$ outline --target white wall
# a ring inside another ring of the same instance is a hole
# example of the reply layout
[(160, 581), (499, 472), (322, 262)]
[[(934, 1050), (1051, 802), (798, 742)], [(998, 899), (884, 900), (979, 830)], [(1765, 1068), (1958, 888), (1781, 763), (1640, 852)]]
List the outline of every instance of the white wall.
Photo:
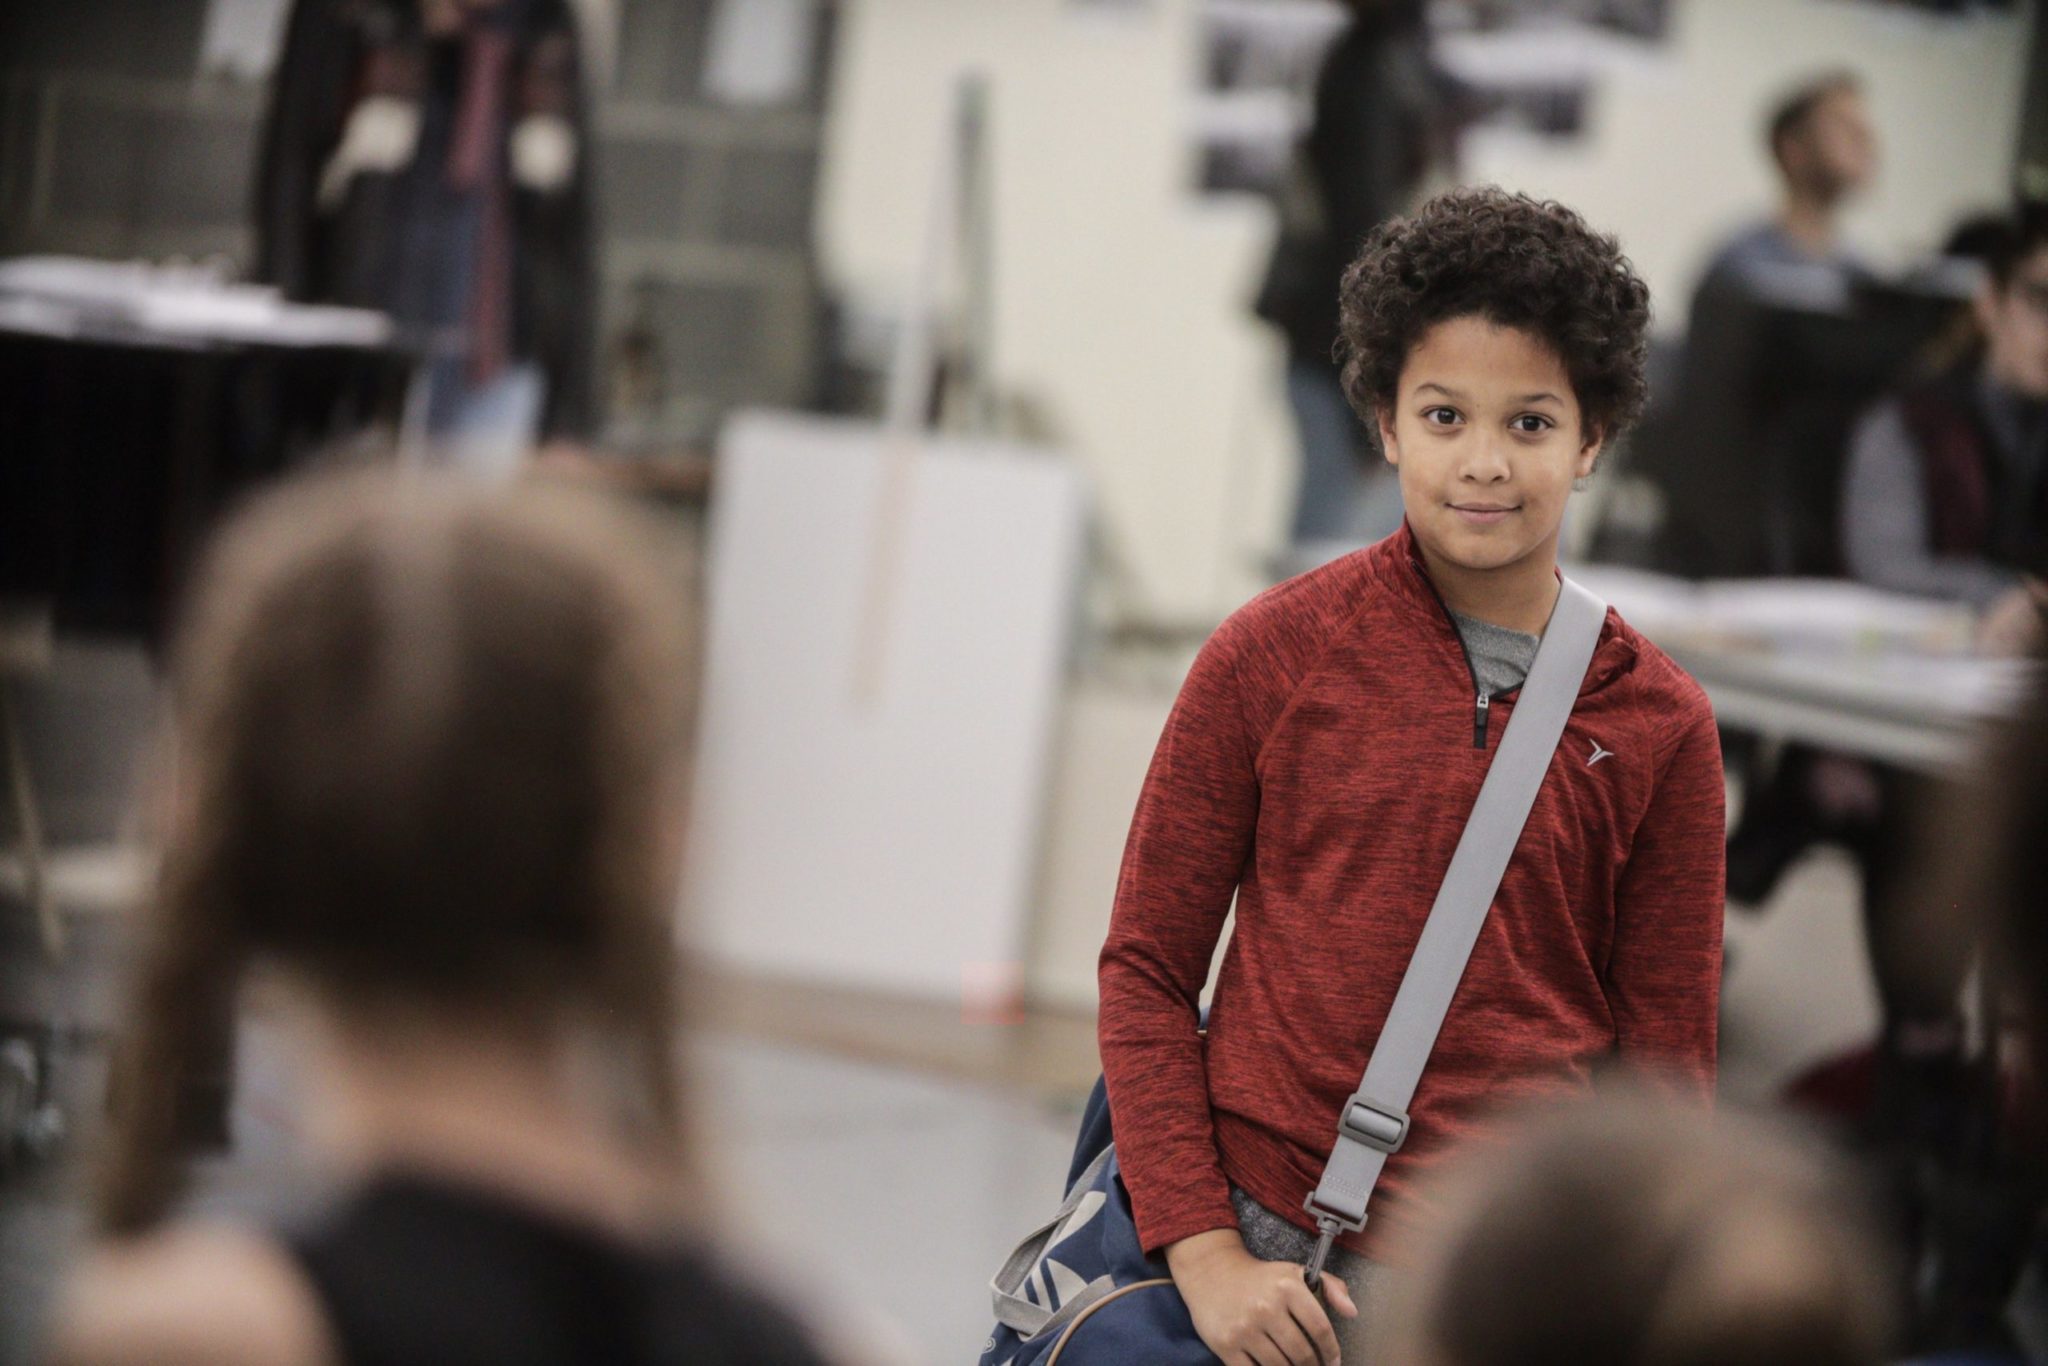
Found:
[[(1277, 347), (1244, 310), (1270, 239), (1270, 215), (1259, 202), (1200, 200), (1187, 191), (1186, 105), (1197, 64), (1197, 0), (1150, 0), (1099, 13), (1073, 0), (845, 0), (824, 150), (818, 233), (828, 281), (860, 300), (898, 295), (915, 259), (951, 72), (970, 65), (991, 76), (996, 221), (996, 365), (1001, 382), (1046, 404), (1093, 482), (1109, 530), (1129, 559), (1153, 611), (1213, 619), (1256, 586), (1259, 556), (1278, 538), (1293, 483), (1291, 433), (1279, 395)], [(1997, 199), (2011, 164), (2025, 45), (2019, 19), (1944, 25), (1845, 0), (1679, 0), (1674, 43), (1607, 76), (1595, 100), (1588, 137), (1554, 145), (1489, 132), (1469, 143), (1469, 174), (1565, 199), (1620, 235), (1657, 295), (1662, 326), (1676, 326), (1702, 257), (1720, 233), (1767, 208), (1772, 192), (1757, 129), (1763, 108), (1796, 74), (1839, 64), (1865, 72), (1886, 154), (1882, 184), (1852, 220), (1855, 237), (1878, 259), (1897, 259), (1933, 244), (1959, 210)]]
[(886, 299), (902, 289), (918, 251), (953, 71), (972, 66), (990, 76), (995, 211), (995, 364), (1003, 385), (1043, 401), (1087, 471), (1114, 536), (1156, 610), (1209, 618), (1257, 586), (1247, 555), (1277, 532), (1285, 491), (1286, 434), (1271, 340), (1242, 311), (1272, 228), (1263, 203), (1201, 201), (1188, 193), (1181, 119), (1196, 55), (1193, 0), (1159, 0), (1115, 14), (1092, 13), (1069, 0), (849, 0), (843, 11), (824, 148), (818, 236), (828, 280), (859, 298)]

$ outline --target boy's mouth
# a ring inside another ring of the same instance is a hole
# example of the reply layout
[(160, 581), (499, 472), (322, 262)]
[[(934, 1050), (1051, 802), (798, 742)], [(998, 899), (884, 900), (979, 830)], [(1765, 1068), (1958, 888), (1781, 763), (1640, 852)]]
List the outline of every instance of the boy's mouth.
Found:
[(1473, 525), (1491, 525), (1502, 521), (1509, 515), (1519, 510), (1519, 505), (1480, 503), (1454, 503), (1447, 506), (1463, 520)]

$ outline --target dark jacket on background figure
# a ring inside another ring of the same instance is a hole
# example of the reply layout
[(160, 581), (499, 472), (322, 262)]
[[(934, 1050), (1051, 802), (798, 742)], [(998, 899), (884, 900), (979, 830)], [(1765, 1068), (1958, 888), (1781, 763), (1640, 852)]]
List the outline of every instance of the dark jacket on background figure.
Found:
[(1253, 309), (1287, 337), (1290, 357), (1330, 363), (1337, 336), (1341, 277), (1370, 231), (1406, 209), (1446, 133), (1442, 76), (1430, 66), (1423, 27), (1392, 19), (1354, 20), (1332, 45), (1318, 74), (1311, 120), (1280, 192), (1280, 232)]
[(257, 276), (294, 300), (373, 308), (387, 312), (425, 343), (459, 335), (470, 376), (482, 381), (507, 362), (535, 362), (546, 380), (543, 435), (587, 435), (593, 423), (594, 250), (590, 127), (576, 22), (566, 0), (509, 0), (472, 12), (459, 34), (428, 35), (413, 0), (295, 0), (262, 134), (256, 200)]
[(1901, 419), (1921, 458), (1928, 512), (1929, 550), (1942, 556), (1976, 555), (1997, 566), (2023, 573), (2039, 573), (2048, 567), (2048, 474), (2024, 458), (2029, 452), (2006, 453), (1988, 421), (1972, 375), (1952, 375), (1907, 391), (1899, 400)]

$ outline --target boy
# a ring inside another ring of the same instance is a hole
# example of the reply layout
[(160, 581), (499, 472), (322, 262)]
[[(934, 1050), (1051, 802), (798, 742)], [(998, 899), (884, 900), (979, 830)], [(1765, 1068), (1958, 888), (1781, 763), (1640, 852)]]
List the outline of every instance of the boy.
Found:
[[(1316, 1224), (1302, 1206), (1330, 1153), (1339, 1109), (1363, 1071), (1558, 593), (1555, 547), (1569, 492), (1643, 403), (1648, 294), (1615, 245), (1565, 208), (1492, 189), (1454, 191), (1376, 233), (1342, 282), (1346, 391), (1399, 475), (1407, 523), (1395, 536), (1260, 595), (1226, 621), (1198, 655), (1168, 721), (1135, 814), (1100, 970), (1100, 1043), (1123, 1169), (1146, 1250), (1163, 1252), (1204, 1340), (1230, 1366), (1335, 1361), (1339, 1336), (1300, 1276)], [(1412, 1136), (1386, 1166), (1366, 1229), (1342, 1237), (1323, 1284), (1341, 1319), (1404, 1253), (1417, 1180), (1493, 1106), (1587, 1087), (1601, 1056), (1617, 1052), (1693, 1098), (1712, 1093), (1722, 914), (1723, 794), (1716, 726), (1702, 691), (1611, 612), (1572, 716), (1414, 1100)], [(1238, 924), (1220, 973), (1205, 1041), (1196, 1033), (1197, 998), (1234, 893)], [(1344, 1329), (1355, 1358), (1370, 1340), (1363, 1320)]]

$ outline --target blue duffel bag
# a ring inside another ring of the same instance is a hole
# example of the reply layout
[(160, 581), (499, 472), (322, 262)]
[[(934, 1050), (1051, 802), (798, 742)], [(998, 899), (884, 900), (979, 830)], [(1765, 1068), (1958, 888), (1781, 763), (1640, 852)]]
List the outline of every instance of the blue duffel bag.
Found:
[(1130, 1201), (1117, 1164), (1104, 1085), (1098, 1080), (1084, 1113), (1065, 1198), (1053, 1219), (1027, 1237), (1008, 1258), (991, 1283), (997, 1326), (981, 1353), (980, 1366), (1080, 1366), (1084, 1363), (1141, 1362), (1170, 1366), (1218, 1366), (1218, 1360), (1202, 1342), (1162, 1259), (1143, 1254)]

